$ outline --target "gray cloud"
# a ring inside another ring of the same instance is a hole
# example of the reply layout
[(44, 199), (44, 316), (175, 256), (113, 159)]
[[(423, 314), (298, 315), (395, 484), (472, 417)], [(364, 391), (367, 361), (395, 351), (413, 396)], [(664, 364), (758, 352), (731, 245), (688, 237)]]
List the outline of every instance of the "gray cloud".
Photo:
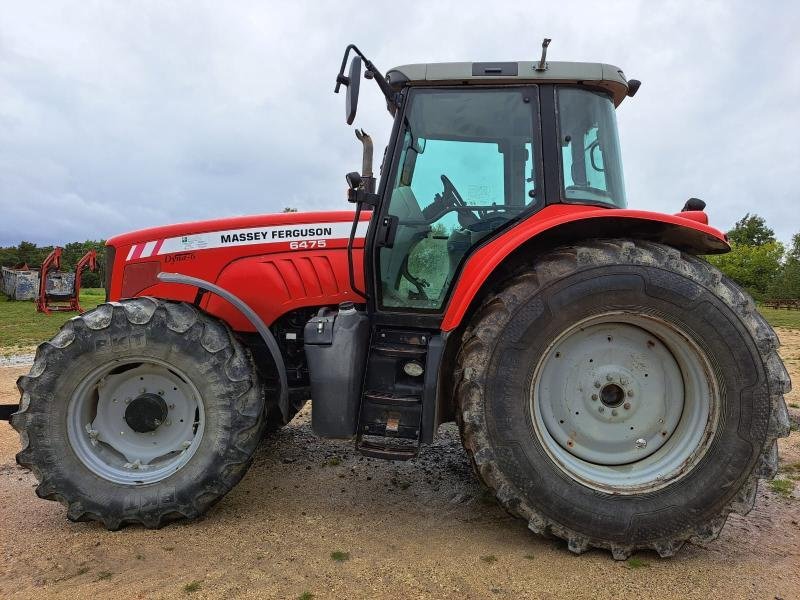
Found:
[[(800, 12), (792, 3), (702, 2), (541, 3), (429, 2), (246, 3), (179, 2), (171, 3), (5, 3), (0, 28), (0, 245), (26, 239), (45, 244), (104, 237), (135, 228), (200, 218), (277, 211), (288, 205), (302, 209), (345, 208), (343, 174), (359, 166), (359, 146), (343, 121), (343, 98), (331, 93), (344, 44), (354, 41), (382, 68), (410, 62), (458, 60), (509, 60), (537, 58), (542, 36), (552, 36), (551, 59), (608, 61), (645, 82), (636, 98), (623, 103), (619, 115), (630, 206), (674, 213), (689, 195), (706, 199), (713, 223), (724, 230), (748, 210), (763, 215), (784, 241), (800, 229), (795, 186), (800, 170), (793, 128), (800, 122), (800, 45), (792, 28)], [(376, 89), (364, 81), (358, 124), (372, 133), (380, 150), (392, 125)]]

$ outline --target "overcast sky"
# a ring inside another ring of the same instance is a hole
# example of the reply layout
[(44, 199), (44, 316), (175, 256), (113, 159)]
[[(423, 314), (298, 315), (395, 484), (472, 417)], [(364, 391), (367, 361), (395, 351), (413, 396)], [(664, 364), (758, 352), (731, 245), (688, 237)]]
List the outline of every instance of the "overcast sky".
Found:
[[(485, 1), (327, 2), (14, 2), (0, 0), (0, 245), (16, 244), (22, 239), (44, 244), (103, 238), (132, 229), (180, 221), (281, 210), (288, 205), (303, 210), (346, 208), (344, 173), (360, 168), (360, 146), (344, 122), (344, 98), (331, 93), (344, 46), (353, 41), (382, 69), (409, 62), (521, 60), (538, 59), (542, 37), (552, 37), (549, 59), (610, 62), (644, 83), (636, 97), (625, 101), (618, 112), (629, 206), (675, 213), (691, 195), (707, 200), (711, 223), (725, 230), (747, 211), (761, 214), (784, 242), (800, 229), (800, 35), (800, 4), (789, 2), (520, 2)], [(388, 137), (391, 121), (374, 83), (363, 81), (357, 122), (374, 136), (377, 159)]]

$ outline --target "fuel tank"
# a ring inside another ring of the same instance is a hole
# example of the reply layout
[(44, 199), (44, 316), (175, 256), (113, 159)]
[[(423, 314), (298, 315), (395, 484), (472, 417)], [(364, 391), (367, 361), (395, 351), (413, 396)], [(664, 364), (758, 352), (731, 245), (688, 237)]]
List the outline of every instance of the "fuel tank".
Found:
[[(109, 300), (140, 296), (150, 296), (181, 301), (195, 302), (197, 290), (190, 286), (161, 283), (156, 279), (159, 272), (181, 273), (213, 282), (235, 294), (253, 308), (268, 325), (287, 312), (309, 306), (336, 305), (342, 302), (364, 300), (350, 288), (347, 249), (354, 213), (349, 210), (248, 216), (178, 224), (141, 230), (115, 236), (107, 241), (107, 265), (113, 265), (107, 275), (107, 291)], [(206, 295), (199, 306), (221, 318), (237, 331), (254, 331), (253, 326), (235, 309), (225, 301), (213, 295)], [(363, 289), (363, 247), (370, 213), (363, 213), (357, 228), (353, 256), (357, 286)]]

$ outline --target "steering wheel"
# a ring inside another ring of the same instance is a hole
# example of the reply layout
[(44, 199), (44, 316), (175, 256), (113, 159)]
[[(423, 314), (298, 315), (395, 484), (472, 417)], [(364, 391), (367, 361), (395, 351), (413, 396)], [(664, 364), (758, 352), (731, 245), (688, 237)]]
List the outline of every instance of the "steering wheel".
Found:
[(483, 211), (470, 209), (452, 182), (444, 173), (440, 175), (444, 187), (443, 194), (443, 201), (445, 206), (451, 206), (455, 208), (458, 213), (458, 219), (462, 227), (467, 227), (485, 216)]

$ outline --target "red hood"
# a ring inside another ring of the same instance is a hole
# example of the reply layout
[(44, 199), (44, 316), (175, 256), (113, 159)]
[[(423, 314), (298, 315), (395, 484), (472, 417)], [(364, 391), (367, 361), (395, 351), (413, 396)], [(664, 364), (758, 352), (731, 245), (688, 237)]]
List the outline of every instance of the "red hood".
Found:
[(117, 235), (107, 240), (106, 245), (111, 246), (121, 246), (156, 239), (211, 232), (228, 229), (241, 229), (255, 227), (341, 221), (350, 223), (353, 219), (354, 211), (317, 211), (315, 212), (298, 212), (242, 216), (173, 224), (169, 225), (138, 230)]

